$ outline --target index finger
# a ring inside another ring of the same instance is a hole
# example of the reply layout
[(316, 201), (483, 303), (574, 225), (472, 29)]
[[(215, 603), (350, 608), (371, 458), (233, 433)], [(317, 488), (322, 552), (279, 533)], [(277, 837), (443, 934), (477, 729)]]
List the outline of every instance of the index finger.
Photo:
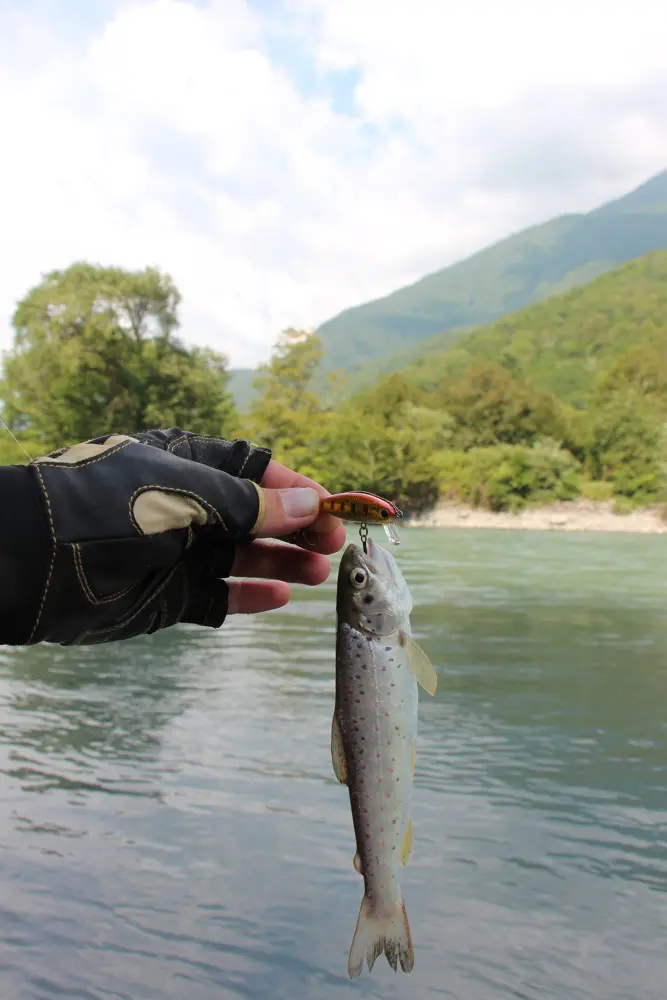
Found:
[[(281, 489), (299, 487), (309, 487), (315, 489), (322, 498), (330, 496), (330, 492), (319, 483), (290, 469), (274, 460), (271, 460), (262, 478), (260, 485), (268, 489)], [(320, 514), (309, 527), (309, 532), (327, 534), (334, 531), (342, 525), (340, 519), (328, 514)]]

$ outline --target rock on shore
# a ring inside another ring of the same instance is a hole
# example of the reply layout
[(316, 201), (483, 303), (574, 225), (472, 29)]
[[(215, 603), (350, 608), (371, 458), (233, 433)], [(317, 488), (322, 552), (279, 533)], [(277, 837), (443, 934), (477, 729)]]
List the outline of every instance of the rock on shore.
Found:
[(419, 527), (470, 528), (493, 528), (497, 529), (622, 532), (645, 534), (667, 533), (667, 522), (663, 518), (659, 509), (640, 509), (627, 514), (614, 513), (612, 502), (596, 502), (579, 499), (574, 501), (559, 502), (543, 507), (529, 508), (517, 514), (505, 512), (494, 512), (445, 501), (439, 503), (430, 511), (406, 521), (407, 525)]

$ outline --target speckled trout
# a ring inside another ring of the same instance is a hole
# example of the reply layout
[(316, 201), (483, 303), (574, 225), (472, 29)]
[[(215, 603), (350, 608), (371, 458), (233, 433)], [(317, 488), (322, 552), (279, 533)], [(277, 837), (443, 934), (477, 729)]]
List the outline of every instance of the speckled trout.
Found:
[(419, 684), (432, 695), (437, 689), (437, 675), (427, 656), (411, 636), (410, 623), (412, 597), (394, 556), (369, 539), (367, 555), (356, 543), (347, 546), (339, 567), (337, 598), (336, 695), (332, 727), (332, 763), (337, 779), (348, 786), (357, 848), (353, 866), (364, 878), (364, 893), (348, 960), (349, 977), (359, 977), (366, 957), (369, 971), (383, 950), (393, 970), (412, 971), (415, 955), (400, 883), (400, 869), (407, 864), (412, 850), (411, 796), (415, 765)]

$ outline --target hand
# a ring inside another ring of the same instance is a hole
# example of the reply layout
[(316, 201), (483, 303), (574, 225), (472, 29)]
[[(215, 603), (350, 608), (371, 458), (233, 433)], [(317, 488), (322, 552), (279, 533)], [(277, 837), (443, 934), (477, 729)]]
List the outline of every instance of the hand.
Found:
[[(245, 613), (279, 607), (289, 599), (289, 582), (321, 583), (329, 573), (328, 555), (343, 546), (346, 532), (335, 518), (319, 515), (319, 497), (327, 494), (322, 487), (271, 461), (269, 452), (242, 441), (233, 442), (172, 430), (142, 432), (134, 436), (105, 435), (33, 461), (24, 474), (39, 487), (48, 537), (42, 543), (45, 580), (27, 637), (18, 640), (21, 644), (46, 641), (72, 645), (115, 641), (155, 631), (182, 622), (220, 627), (228, 612)], [(40, 524), (31, 533), (33, 546), (40, 544)], [(239, 575), (255, 577), (252, 581), (232, 579)]]
[[(330, 495), (321, 485), (272, 460), (261, 480), (266, 502), (265, 513), (256, 533), (259, 538), (273, 537), (284, 541), (257, 541), (237, 546), (229, 582), (229, 601), (228, 614), (255, 613), (285, 606), (290, 597), (289, 583), (317, 585), (325, 581), (330, 573), (330, 562), (327, 556), (339, 550), (345, 544), (346, 532), (340, 520), (330, 515), (317, 515), (320, 498)], [(281, 499), (281, 490), (303, 490), (315, 491), (309, 519), (299, 531), (293, 532), (294, 522), (287, 517)], [(233, 577), (247, 577), (252, 578), (240, 580)]]

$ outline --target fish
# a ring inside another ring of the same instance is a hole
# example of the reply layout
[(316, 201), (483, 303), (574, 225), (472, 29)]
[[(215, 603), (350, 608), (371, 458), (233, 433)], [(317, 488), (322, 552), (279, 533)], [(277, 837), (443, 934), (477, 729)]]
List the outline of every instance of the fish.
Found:
[(356, 543), (348, 544), (339, 565), (336, 605), (336, 669), (335, 700), (331, 732), (331, 761), (336, 779), (348, 787), (356, 844), (354, 868), (364, 879), (364, 893), (348, 958), (349, 978), (360, 976), (365, 958), (370, 972), (383, 951), (393, 971), (411, 972), (414, 964), (414, 948), (400, 881), (400, 869), (408, 863), (413, 843), (411, 803), (416, 756), (418, 684), (433, 696), (439, 681), (434, 666), (411, 634), (410, 615), (414, 603), (409, 588), (393, 555), (369, 538), (366, 553)]
[(403, 513), (393, 502), (372, 493), (361, 491), (337, 493), (321, 499), (320, 504), (320, 511), (354, 523), (382, 523), (387, 536), (393, 544), (397, 545), (401, 543), (394, 522), (403, 517)]

